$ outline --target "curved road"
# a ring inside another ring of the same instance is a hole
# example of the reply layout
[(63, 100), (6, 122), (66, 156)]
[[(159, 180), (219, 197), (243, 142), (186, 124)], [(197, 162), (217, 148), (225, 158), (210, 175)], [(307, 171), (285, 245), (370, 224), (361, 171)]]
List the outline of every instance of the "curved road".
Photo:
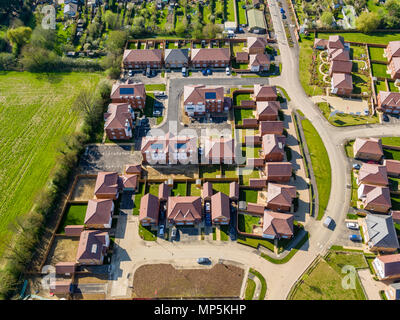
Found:
[[(296, 43), (294, 48), (290, 48), (287, 43), (285, 32), (277, 4), (275, 0), (268, 0), (273, 23), (279, 46), (283, 68), (281, 76), (269, 78), (225, 78), (191, 79), (191, 83), (233, 85), (262, 83), (281, 86), (285, 88), (291, 99), (288, 107), (300, 109), (313, 124), (323, 140), (331, 162), (332, 176), (331, 193), (326, 213), (336, 221), (336, 228), (332, 231), (323, 227), (321, 221), (317, 221), (313, 218), (307, 217), (305, 223), (305, 228), (310, 234), (310, 239), (293, 257), (288, 263), (279, 265), (271, 263), (255, 254), (254, 249), (235, 243), (199, 241), (191, 243), (173, 243), (165, 241), (145, 242), (138, 237), (138, 217), (128, 216), (126, 223), (119, 223), (118, 228), (123, 233), (131, 235), (129, 240), (120, 239), (113, 264), (111, 296), (120, 297), (127, 295), (127, 274), (134, 274), (134, 270), (141, 264), (159, 262), (189, 264), (200, 256), (206, 256), (211, 258), (215, 261), (222, 259), (232, 260), (256, 269), (265, 277), (268, 289), (265, 299), (285, 299), (294, 283), (318, 255), (324, 253), (333, 243), (344, 227), (344, 222), (349, 206), (351, 194), (351, 189), (346, 188), (346, 184), (351, 184), (350, 177), (350, 167), (345, 155), (343, 143), (347, 139), (353, 139), (357, 137), (382, 136), (390, 136), (399, 135), (399, 125), (383, 125), (379, 124), (342, 128), (331, 126), (304, 91), (299, 80), (299, 49)], [(176, 111), (179, 97), (176, 93), (181, 91), (188, 79), (171, 79), (169, 86), (169, 106), (167, 116), (168, 120), (160, 127), (167, 132), (171, 129), (171, 122), (179, 132), (182, 128)]]

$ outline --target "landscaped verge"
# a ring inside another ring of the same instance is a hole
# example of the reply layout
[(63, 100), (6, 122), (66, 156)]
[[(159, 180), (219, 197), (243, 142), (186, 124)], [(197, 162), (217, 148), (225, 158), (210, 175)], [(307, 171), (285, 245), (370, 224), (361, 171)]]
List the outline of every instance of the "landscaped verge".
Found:
[(261, 288), (259, 298), (259, 300), (264, 300), (265, 298), (266, 293), (267, 289), (267, 285), (265, 279), (262, 275), (262, 274), (255, 270), (256, 269), (250, 268), (249, 272), (251, 273), (259, 279), (261, 283)]

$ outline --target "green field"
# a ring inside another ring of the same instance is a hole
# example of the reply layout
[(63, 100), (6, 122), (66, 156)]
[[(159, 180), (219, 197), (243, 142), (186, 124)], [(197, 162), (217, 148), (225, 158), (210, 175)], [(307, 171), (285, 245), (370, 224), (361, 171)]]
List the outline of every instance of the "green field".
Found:
[(224, 182), (226, 183), (212, 183), (212, 186), (215, 193), (220, 192), (221, 192), (229, 196), (229, 192), (230, 186), (229, 188), (230, 183), (228, 182)]
[(399, 92), (399, 88), (394, 85), (394, 82), (388, 82), (389, 86), (389, 91), (394, 92)]
[(372, 63), (371, 65), (372, 71), (372, 75), (375, 77), (390, 78), (390, 75), (386, 73), (387, 69), (387, 65), (381, 64)]
[(250, 100), (250, 94), (246, 93), (242, 93), (238, 94), (235, 94), (233, 98), (233, 102), (235, 106), (239, 106), (241, 105), (241, 101), (244, 100)]
[(331, 167), (329, 158), (325, 147), (321, 138), (318, 133), (314, 127), (308, 119), (301, 120), (305, 137), (310, 154), (313, 169), (317, 185), (319, 200), (318, 220), (322, 219), (329, 200), (330, 193), (331, 187)]
[(374, 85), (375, 85), (375, 90), (377, 95), (380, 91), (387, 91), (387, 87), (385, 81), (378, 81), (380, 80), (376, 81)]
[(238, 19), (238, 24), (247, 24), (246, 11), (246, 10), (241, 7), (244, 5), (246, 5), (246, 1), (242, 0), (237, 0), (236, 3), (237, 3)]
[(238, 227), (239, 231), (247, 233), (253, 233), (253, 226), (255, 225), (259, 225), (260, 219), (260, 217), (259, 216), (255, 216), (248, 214), (239, 214), (238, 217)]
[(381, 140), (382, 140), (382, 144), (387, 145), (396, 146), (400, 146), (400, 137), (382, 137)]
[(83, 225), (84, 223), (87, 207), (87, 205), (73, 204), (74, 205), (69, 205), (69, 206), (64, 214), (62, 221), (59, 228), (56, 232), (63, 234), (64, 232), (65, 226), (70, 225)]
[(186, 183), (174, 183), (173, 187), (172, 192), (171, 191), (172, 196), (186, 196), (187, 194), (186, 187)]
[(371, 61), (372, 60), (381, 61), (387, 61), (387, 60), (384, 56), (383, 58), (384, 48), (372, 47), (368, 47), (369, 52)]
[(190, 193), (189, 195), (192, 196), (201, 196), (201, 188), (197, 187), (195, 183), (190, 183), (190, 187), (188, 189)]
[(331, 251), (325, 259), (321, 259), (317, 264), (314, 269), (308, 271), (302, 278), (302, 282), (295, 290), (289, 299), (296, 300), (366, 300), (366, 298), (363, 291), (358, 277), (355, 277), (355, 288), (344, 288), (342, 285), (342, 281), (346, 273), (342, 273), (342, 268), (347, 265), (352, 266), (355, 268), (369, 268), (362, 254), (352, 253), (344, 253)]
[(217, 175), (221, 175), (221, 172), (220, 165), (204, 165), (199, 167), (201, 168), (199, 169), (200, 173), (200, 178), (216, 178)]
[(330, 35), (342, 35), (345, 41), (358, 42), (366, 43), (381, 44), (387, 44), (391, 41), (395, 41), (399, 39), (399, 33), (389, 32), (388, 33), (374, 32), (368, 34), (358, 33), (341, 33), (336, 32), (332, 33), (318, 33), (316, 37), (323, 39), (328, 39)]
[[(138, 189), (138, 190), (135, 194), (134, 198), (134, 202), (133, 215), (139, 215), (139, 212), (141, 199), (145, 193), (145, 185), (144, 183), (140, 183)], [(158, 192), (157, 195), (158, 197)]]
[(240, 189), (239, 194), (239, 200), (242, 201), (246, 201), (246, 203), (250, 202), (251, 203), (255, 203), (257, 202), (258, 192), (254, 190), (248, 189)]
[(253, 115), (254, 110), (252, 109), (234, 109), (235, 123), (236, 124), (242, 125), (243, 123), (243, 119), (251, 119), (255, 118), (254, 113)]
[(91, 85), (96, 85), (103, 76), (99, 73), (76, 73), (47, 75), (22, 72), (5, 72), (0, 75), (0, 160), (0, 237), (3, 242), (9, 241), (11, 234), (6, 227), (18, 216), (24, 215), (31, 209), (35, 199), (46, 184), (48, 180), (52, 169), (56, 163), (57, 150), (62, 144), (63, 137), (77, 130), (79, 115), (71, 109), (73, 102), (81, 88)]
[(166, 89), (166, 85), (164, 84), (146, 84), (145, 87), (146, 91), (165, 91)]
[(229, 21), (235, 21), (234, 8), (234, 7), (236, 0), (224, 0), (225, 2), (225, 9), (227, 14), (226, 16), (226, 20)]

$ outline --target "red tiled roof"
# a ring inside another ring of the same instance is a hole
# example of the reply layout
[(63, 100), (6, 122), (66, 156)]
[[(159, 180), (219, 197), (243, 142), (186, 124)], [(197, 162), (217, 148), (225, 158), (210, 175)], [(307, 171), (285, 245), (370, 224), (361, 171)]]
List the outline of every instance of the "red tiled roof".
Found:
[(386, 47), (387, 57), (387, 58), (389, 62), (392, 58), (393, 57), (400, 57), (400, 41), (391, 41), (390, 43), (389, 41), (387, 48)]
[(271, 183), (268, 183), (267, 202), (269, 204), (271, 204), (283, 206), (291, 206), (292, 202), (292, 201), (296, 196), (296, 187), (294, 186)]
[(192, 49), (191, 58), (192, 62), (196, 64), (196, 61), (222, 61), (229, 62), (230, 60), (230, 52), (228, 48), (201, 48), (199, 49)]
[(386, 107), (400, 107), (400, 92), (394, 92), (380, 91), (378, 94), (378, 99), (379, 99), (381, 103), (381, 107), (385, 106)]
[(231, 183), (230, 184), (230, 188), (229, 197), (232, 199), (238, 199), (239, 197), (239, 184), (237, 182), (233, 182)]
[(265, 48), (268, 43), (266, 38), (260, 37), (248, 37), (247, 40), (247, 48)]
[(265, 205), (254, 203), (250, 203), (250, 201), (247, 205), (247, 211), (252, 213), (263, 214), (265, 209)]
[(112, 214), (113, 200), (109, 199), (92, 199), (88, 201), (88, 204), (84, 223), (88, 225), (92, 225), (96, 224), (103, 225), (109, 224)]
[(149, 218), (153, 220), (157, 223), (158, 223), (159, 213), (159, 201), (157, 197), (152, 194), (149, 193), (144, 195), (141, 199), (140, 205), (139, 220), (146, 219), (144, 218)]
[(349, 74), (343, 73), (333, 73), (332, 78), (332, 83), (334, 88), (349, 89), (353, 89), (352, 78), (353, 77)]
[(176, 197), (169, 197), (168, 202), (168, 206), (167, 215), (168, 219), (174, 220), (176, 222), (195, 222), (195, 220), (201, 220), (202, 215), (202, 211), (201, 198), (193, 196), (186, 196), (182, 197), (178, 196)]
[(119, 186), (119, 177), (117, 173), (115, 172), (99, 172), (97, 176), (96, 183), (94, 191), (95, 195), (108, 194), (117, 194)]
[(289, 236), (293, 236), (293, 228), (294, 216), (291, 214), (281, 213), (270, 211), (265, 211), (264, 215), (263, 224), (263, 233), (269, 235), (277, 237), (281, 237), (283, 235)]
[(76, 258), (79, 263), (81, 259), (82, 260), (87, 260), (87, 259), (100, 261), (100, 260), (104, 254), (105, 247), (106, 243), (106, 238), (108, 235), (108, 233), (97, 230), (86, 230), (81, 233)]
[(229, 219), (230, 217), (230, 208), (229, 197), (225, 194), (221, 192), (218, 192), (211, 197), (211, 216), (213, 220), (218, 218), (222, 218), (223, 217)]
[(210, 182), (206, 182), (203, 184), (202, 193), (202, 197), (206, 199), (206, 198), (210, 198), (213, 194), (213, 192), (212, 183)]
[(160, 200), (167, 200), (170, 195), (171, 189), (173, 188), (166, 183), (162, 183), (159, 185), (159, 189), (158, 196)]
[(262, 149), (265, 156), (276, 153), (284, 154), (285, 137), (283, 136), (279, 136), (275, 134), (267, 134), (262, 137)]
[(280, 102), (278, 101), (257, 101), (256, 106), (257, 104), (257, 112), (258, 116), (267, 115), (272, 115), (276, 116), (278, 115), (278, 111), (280, 108)]
[(128, 174), (139, 174), (140, 176), (142, 169), (142, 168), (140, 164), (137, 165), (129, 164), (125, 166), (125, 173)]
[(162, 60), (162, 50), (156, 49), (134, 49), (132, 50), (126, 50), (125, 49), (123, 58), (124, 62), (132, 62), (130, 63), (141, 62), (139, 63), (153, 62), (160, 63)]
[(353, 147), (354, 154), (356, 157), (358, 153), (368, 154), (378, 156), (383, 156), (383, 151), (382, 146), (381, 139), (371, 138), (367, 139), (361, 138), (356, 138)]
[(254, 96), (256, 99), (257, 100), (261, 98), (268, 98), (276, 100), (278, 96), (277, 97), (277, 93), (276, 86), (261, 85), (257, 84), (255, 85), (254, 86)]
[(265, 164), (265, 172), (268, 178), (271, 177), (291, 177), (292, 173), (292, 164), (289, 162), (270, 162)]
[(138, 175), (128, 174), (129, 175), (124, 175), (121, 177), (124, 189), (137, 189), (138, 181)]
[(235, 158), (234, 140), (231, 138), (213, 138), (209, 137), (211, 138), (205, 140), (205, 158), (209, 160), (215, 159), (232, 160)]
[(215, 99), (210, 99), (216, 101), (221, 100), (221, 104), (224, 100), (224, 87), (220, 86), (215, 86), (195, 85), (188, 85), (184, 87), (184, 93), (183, 95), (184, 105), (191, 103), (195, 105), (199, 103), (206, 104), (206, 100), (211, 100), (206, 98), (206, 94), (211, 93), (215, 93)]
[[(113, 84), (110, 97), (112, 98), (110, 99), (119, 99), (122, 95), (122, 97), (129, 96), (139, 97), (145, 100), (146, 96), (146, 94), (145, 87), (143, 83), (130, 83), (127, 81), (123, 83), (119, 82), (116, 82)], [(133, 89), (133, 93), (131, 94), (120, 93), (120, 88), (124, 88), (122, 89), (128, 88)]]
[(249, 65), (252, 66), (269, 65), (270, 63), (270, 59), (269, 55), (265, 54), (251, 54), (249, 57)]
[(358, 182), (360, 183), (376, 185), (388, 185), (388, 180), (386, 166), (383, 165), (373, 164), (364, 163), (361, 167), (358, 174)]
[(330, 71), (330, 72), (337, 73), (351, 73), (353, 64), (352, 61), (347, 61), (335, 60), (331, 62)]
[(111, 103), (108, 107), (107, 113), (105, 113), (105, 129), (124, 129), (128, 126), (131, 127), (132, 116), (131, 111), (132, 110), (128, 103)]
[(282, 121), (260, 121), (259, 123), (259, 127), (260, 135), (262, 136), (266, 134), (277, 134), (282, 135), (283, 131), (284, 125)]
[(385, 159), (383, 163), (384, 166), (385, 164), (387, 171), (387, 173), (390, 175), (400, 175), (400, 161), (398, 160)]

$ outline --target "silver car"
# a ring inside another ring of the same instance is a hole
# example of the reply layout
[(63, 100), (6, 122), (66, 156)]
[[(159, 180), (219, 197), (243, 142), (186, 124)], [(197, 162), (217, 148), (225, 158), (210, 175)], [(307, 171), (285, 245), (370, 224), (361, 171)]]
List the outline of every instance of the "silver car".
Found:
[(359, 228), (359, 227), (358, 223), (352, 222), (347, 222), (346, 224), (347, 228), (355, 230), (358, 230)]

